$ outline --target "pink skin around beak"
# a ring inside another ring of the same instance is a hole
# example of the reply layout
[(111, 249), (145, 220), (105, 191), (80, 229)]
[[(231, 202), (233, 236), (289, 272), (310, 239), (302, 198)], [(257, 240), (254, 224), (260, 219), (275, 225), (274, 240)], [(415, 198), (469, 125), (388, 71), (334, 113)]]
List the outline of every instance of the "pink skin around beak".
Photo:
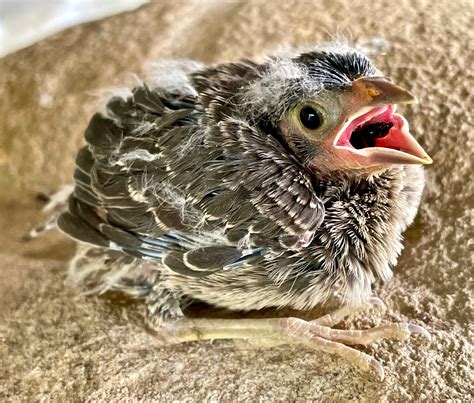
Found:
[(343, 166), (357, 168), (374, 168), (384, 166), (388, 164), (431, 164), (432, 160), (410, 133), (408, 123), (401, 115), (395, 113), (397, 104), (416, 103), (416, 98), (404, 89), (381, 77), (365, 77), (353, 81), (352, 90), (343, 97), (348, 111), (355, 111), (338, 128), (330, 140), (333, 149), (331, 153)]

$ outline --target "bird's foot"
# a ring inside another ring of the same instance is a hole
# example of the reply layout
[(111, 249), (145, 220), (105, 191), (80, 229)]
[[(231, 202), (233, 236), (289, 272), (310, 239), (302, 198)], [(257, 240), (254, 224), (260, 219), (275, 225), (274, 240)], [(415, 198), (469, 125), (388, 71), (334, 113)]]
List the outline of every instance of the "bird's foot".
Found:
[(379, 340), (390, 339), (405, 340), (412, 334), (420, 334), (430, 339), (430, 334), (423, 328), (417, 325), (405, 323), (392, 323), (365, 330), (347, 330), (333, 329), (332, 326), (351, 314), (358, 311), (365, 310), (373, 305), (384, 305), (379, 299), (372, 299), (370, 303), (357, 309), (343, 308), (314, 320), (308, 321), (292, 317), (284, 318), (258, 319), (193, 319), (184, 317), (165, 323), (158, 328), (154, 327), (150, 329), (163, 341), (176, 343), (196, 340), (233, 339), (264, 340), (266, 345), (295, 344), (304, 345), (310, 348), (338, 355), (346, 359), (364, 371), (374, 370), (381, 381), (384, 377), (383, 365), (372, 356), (348, 346), (356, 344), (365, 345)]
[(375, 327), (365, 330), (348, 330), (334, 329), (331, 327), (338, 323), (351, 314), (363, 310), (365, 310), (373, 304), (380, 305), (385, 308), (382, 302), (378, 298), (372, 300), (371, 303), (357, 309), (343, 308), (332, 313), (311, 321), (307, 322), (294, 318), (288, 318), (287, 328), (288, 336), (294, 338), (301, 343), (313, 348), (341, 356), (356, 365), (364, 371), (374, 370), (380, 380), (384, 380), (384, 370), (382, 364), (372, 356), (348, 346), (350, 345), (367, 345), (373, 342), (389, 339), (404, 340), (408, 339), (412, 334), (419, 334), (431, 339), (429, 332), (422, 327), (414, 324), (404, 323), (391, 323)]
[(385, 313), (386, 306), (378, 297), (372, 297), (369, 302), (358, 307), (344, 307), (314, 320), (306, 322), (295, 318), (288, 318), (287, 330), (289, 337), (295, 337), (296, 341), (313, 348), (335, 354), (345, 358), (365, 371), (371, 370), (375, 371), (380, 380), (384, 380), (384, 370), (382, 364), (373, 357), (367, 354), (348, 346), (349, 345), (367, 345), (373, 342), (389, 339), (406, 340), (413, 334), (419, 334), (431, 339), (429, 332), (421, 326), (405, 323), (391, 323), (364, 330), (349, 330), (333, 329), (332, 327), (347, 317), (357, 312), (366, 311), (374, 306), (381, 307)]

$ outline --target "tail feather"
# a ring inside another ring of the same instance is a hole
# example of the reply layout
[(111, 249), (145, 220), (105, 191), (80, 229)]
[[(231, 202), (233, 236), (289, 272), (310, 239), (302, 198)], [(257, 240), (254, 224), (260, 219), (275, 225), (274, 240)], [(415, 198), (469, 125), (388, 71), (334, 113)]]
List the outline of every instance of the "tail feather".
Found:
[(47, 196), (48, 201), (41, 211), (48, 216), (43, 222), (32, 229), (30, 231), (24, 238), (26, 240), (30, 240), (38, 237), (48, 231), (57, 227), (57, 218), (63, 211), (67, 210), (69, 196), (74, 192), (74, 185), (70, 184), (71, 185), (63, 185), (56, 193)]
[(152, 265), (140, 259), (136, 259), (119, 252), (87, 244), (79, 243), (77, 247), (77, 251), (69, 266), (69, 271), (66, 284), (78, 287), (86, 294), (103, 294), (109, 291), (120, 291), (134, 298), (144, 298), (151, 292), (159, 274), (157, 265)]

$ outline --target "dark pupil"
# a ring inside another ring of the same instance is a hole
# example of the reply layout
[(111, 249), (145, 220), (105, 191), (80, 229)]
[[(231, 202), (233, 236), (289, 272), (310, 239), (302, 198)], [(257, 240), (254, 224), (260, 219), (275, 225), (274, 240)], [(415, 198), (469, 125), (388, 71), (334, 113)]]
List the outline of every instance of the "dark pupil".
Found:
[(319, 113), (313, 108), (309, 106), (308, 106), (301, 108), (300, 115), (300, 120), (303, 125), (307, 128), (312, 130), (316, 129), (321, 126), (322, 121)]

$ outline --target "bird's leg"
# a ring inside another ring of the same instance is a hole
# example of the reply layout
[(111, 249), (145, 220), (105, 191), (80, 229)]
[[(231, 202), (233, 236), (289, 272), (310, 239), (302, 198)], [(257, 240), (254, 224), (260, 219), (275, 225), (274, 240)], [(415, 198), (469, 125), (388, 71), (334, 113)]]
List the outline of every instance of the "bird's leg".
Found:
[[(374, 306), (379, 306), (385, 311), (386, 307), (382, 300), (377, 297), (371, 297), (367, 303), (355, 307), (353, 306), (345, 306), (332, 312), (311, 321), (312, 324), (316, 325), (320, 325), (322, 330), (326, 330), (322, 327), (332, 328), (331, 327), (339, 323), (344, 319), (349, 316), (359, 312), (363, 312), (368, 310)], [(283, 342), (275, 339), (261, 339), (259, 340), (247, 340), (242, 345), (246, 346), (250, 344), (262, 347), (271, 347), (283, 344)], [(351, 345), (356, 343), (347, 343)]]
[(199, 340), (230, 339), (243, 339), (268, 340), (275, 344), (295, 344), (304, 345), (310, 348), (330, 353), (335, 353), (356, 365), (363, 371), (375, 370), (381, 379), (383, 376), (383, 369), (380, 363), (369, 355), (340, 343), (325, 339), (311, 332), (311, 323), (297, 318), (246, 319), (193, 319), (184, 317), (176, 320), (166, 322), (159, 328), (149, 328), (158, 338), (165, 342), (176, 343)]
[(154, 326), (149, 329), (163, 341), (175, 343), (198, 340), (231, 339), (268, 340), (274, 345), (281, 344), (299, 344), (318, 350), (338, 355), (345, 358), (365, 371), (372, 369), (376, 371), (379, 377), (383, 379), (383, 367), (377, 360), (369, 355), (345, 345), (346, 344), (366, 344), (380, 339), (393, 338), (403, 340), (413, 333), (417, 333), (429, 336), (428, 332), (419, 326), (406, 324), (390, 324), (362, 331), (333, 329), (313, 321), (306, 321), (296, 318), (246, 319), (194, 319), (183, 317), (163, 322), (158, 328)]

